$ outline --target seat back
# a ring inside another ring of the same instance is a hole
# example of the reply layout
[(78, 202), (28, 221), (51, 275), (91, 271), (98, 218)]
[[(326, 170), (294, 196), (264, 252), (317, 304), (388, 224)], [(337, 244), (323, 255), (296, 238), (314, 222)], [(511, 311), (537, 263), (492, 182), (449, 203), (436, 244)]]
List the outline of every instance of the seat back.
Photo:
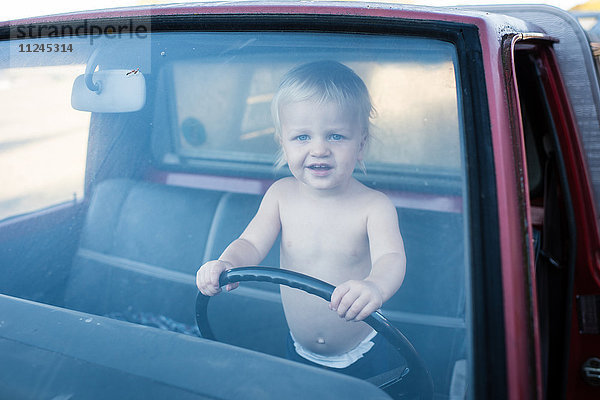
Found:
[(92, 197), (66, 289), (65, 304), (69, 308), (101, 315), (113, 313), (150, 312), (194, 325), (195, 272), (202, 263), (215, 211), (222, 196), (221, 192), (183, 188), (122, 179), (104, 181), (97, 185)]

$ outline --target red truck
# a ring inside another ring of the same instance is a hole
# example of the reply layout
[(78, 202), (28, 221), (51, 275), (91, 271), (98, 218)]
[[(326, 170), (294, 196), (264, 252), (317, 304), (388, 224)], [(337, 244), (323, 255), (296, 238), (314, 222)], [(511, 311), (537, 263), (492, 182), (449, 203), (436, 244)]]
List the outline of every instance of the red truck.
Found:
[[(548, 6), (437, 8), (382, 3), (330, 2), (236, 2), (123, 8), (55, 15), (0, 23), (0, 188), (0, 398), (273, 398), (595, 399), (600, 398), (600, 243), (597, 211), (600, 205), (600, 89), (594, 60), (586, 34), (570, 14)], [(289, 273), (279, 267), (280, 240), (257, 268), (224, 273), (222, 283), (244, 281), (238, 289), (205, 302), (198, 293), (193, 276), (200, 265), (215, 258), (245, 229), (270, 184), (291, 174), (287, 167), (274, 168), (279, 148), (269, 107), (280, 80), (293, 66), (326, 59), (351, 67), (367, 86), (377, 113), (371, 121), (373, 137), (365, 152), (365, 170), (356, 169), (354, 179), (387, 195), (396, 207), (407, 258), (406, 278), (397, 293), (366, 321), (406, 359), (404, 366), (365, 380), (287, 360), (285, 340), (288, 333), (277, 283), (299, 288), (327, 299), (332, 288), (328, 283)]]

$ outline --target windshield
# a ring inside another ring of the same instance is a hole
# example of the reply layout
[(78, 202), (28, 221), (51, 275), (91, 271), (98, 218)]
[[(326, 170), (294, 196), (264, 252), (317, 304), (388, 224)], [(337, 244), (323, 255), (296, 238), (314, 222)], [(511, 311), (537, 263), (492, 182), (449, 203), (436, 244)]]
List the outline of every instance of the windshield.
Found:
[[(357, 164), (352, 177), (368, 188), (385, 194), (395, 209), (406, 255), (406, 274), (400, 289), (382, 305), (382, 313), (410, 340), (430, 372), (438, 398), (451, 398), (451, 391), (466, 393), (470, 350), (468, 304), (469, 237), (466, 168), (457, 54), (453, 43), (414, 36), (263, 32), (178, 32), (144, 34), (53, 37), (0, 42), (0, 104), (4, 111), (0, 117), (0, 221), (1, 293), (96, 316), (173, 331), (190, 336), (200, 336), (195, 320), (196, 272), (201, 264), (218, 258), (254, 217), (267, 189), (283, 178), (294, 179), (288, 165), (276, 166), (281, 150), (270, 106), (283, 76), (298, 65), (319, 61), (334, 61), (351, 68), (367, 87), (374, 110), (369, 121), (370, 137), (364, 148), (364, 165)], [(207, 314), (218, 341), (285, 358), (288, 330), (278, 285), (243, 283), (235, 290), (215, 297)], [(279, 267), (284, 246), (279, 236), (260, 265)], [(331, 217), (326, 224), (342, 226), (342, 221)]]

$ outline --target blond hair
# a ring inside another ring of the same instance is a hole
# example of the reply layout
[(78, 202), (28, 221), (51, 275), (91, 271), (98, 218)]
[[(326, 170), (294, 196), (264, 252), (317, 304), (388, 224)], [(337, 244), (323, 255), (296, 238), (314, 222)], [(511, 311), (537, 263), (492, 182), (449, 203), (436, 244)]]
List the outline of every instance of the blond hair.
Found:
[[(354, 115), (357, 115), (362, 126), (365, 145), (370, 135), (370, 120), (375, 114), (367, 87), (359, 76), (350, 68), (336, 61), (318, 61), (301, 65), (289, 71), (282, 80), (271, 104), (271, 110), (275, 131), (275, 138), (279, 143), (281, 139), (281, 124), (279, 114), (280, 109), (283, 105), (310, 100), (318, 103), (333, 102), (344, 108), (350, 108)], [(276, 163), (278, 168), (286, 164), (281, 146)], [(361, 162), (361, 168), (364, 172), (364, 163)]]

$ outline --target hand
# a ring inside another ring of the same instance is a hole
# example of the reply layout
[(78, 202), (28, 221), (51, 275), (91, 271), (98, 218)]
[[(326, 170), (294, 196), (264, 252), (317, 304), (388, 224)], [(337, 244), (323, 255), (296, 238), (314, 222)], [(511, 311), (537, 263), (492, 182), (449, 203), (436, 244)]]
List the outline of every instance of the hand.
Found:
[(348, 321), (361, 321), (382, 306), (383, 298), (380, 290), (376, 284), (370, 281), (364, 280), (350, 280), (336, 287), (332, 295), (330, 305), (330, 309), (336, 311), (341, 318), (345, 318)]
[[(232, 269), (234, 267), (229, 262), (218, 260), (210, 261), (201, 266), (197, 272), (196, 277), (196, 284), (201, 293), (207, 296), (213, 296), (221, 292), (221, 289), (219, 283), (219, 278), (222, 272), (228, 269)], [(233, 283), (226, 286), (227, 291), (233, 290), (239, 286), (239, 283)]]

